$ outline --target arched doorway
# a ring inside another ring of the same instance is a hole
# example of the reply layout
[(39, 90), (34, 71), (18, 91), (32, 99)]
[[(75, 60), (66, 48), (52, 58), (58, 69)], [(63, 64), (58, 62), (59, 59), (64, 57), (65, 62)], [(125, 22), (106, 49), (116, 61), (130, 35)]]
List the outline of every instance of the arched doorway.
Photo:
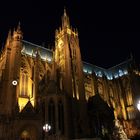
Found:
[(25, 130), (21, 133), (20, 140), (31, 140), (31, 137), (28, 131)]
[(107, 103), (108, 102), (105, 102), (99, 94), (96, 94), (96, 95), (89, 98), (88, 103), (88, 113), (89, 119), (90, 133), (92, 137), (96, 137), (101, 136), (105, 138), (110, 137), (110, 134), (112, 134), (112, 132), (114, 125), (113, 126), (114, 115), (113, 108), (109, 107)]
[(38, 133), (36, 132), (38, 132), (35, 126), (33, 125), (27, 124), (30, 126), (26, 126), (22, 127), (22, 128), (19, 133), (19, 140), (38, 140)]

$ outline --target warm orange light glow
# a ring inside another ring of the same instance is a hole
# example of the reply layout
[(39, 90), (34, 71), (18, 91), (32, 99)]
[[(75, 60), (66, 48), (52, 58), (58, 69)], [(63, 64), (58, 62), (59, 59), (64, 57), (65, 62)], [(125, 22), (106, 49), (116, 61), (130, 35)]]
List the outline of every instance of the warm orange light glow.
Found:
[(20, 112), (21, 112), (24, 107), (25, 107), (28, 102), (29, 100), (34, 107), (34, 95), (32, 89), (32, 81), (30, 77), (28, 75), (28, 79), (27, 80), (23, 80), (23, 76), (25, 75), (21, 74), (20, 77), (21, 75), (20, 80), (20, 93), (18, 97), (18, 101)]
[(21, 113), (22, 110), (28, 102), (30, 100), (27, 98), (23, 98), (19, 97), (18, 99), (19, 109)]

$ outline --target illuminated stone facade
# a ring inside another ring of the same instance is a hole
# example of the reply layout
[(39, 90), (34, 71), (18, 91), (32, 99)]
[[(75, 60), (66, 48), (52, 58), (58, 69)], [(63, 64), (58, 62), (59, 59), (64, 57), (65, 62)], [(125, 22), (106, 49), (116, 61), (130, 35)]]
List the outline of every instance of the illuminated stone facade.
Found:
[[(98, 135), (103, 136), (106, 134), (110, 137), (108, 125), (102, 120), (100, 116), (96, 116), (100, 124), (101, 125), (96, 126), (96, 121), (92, 118), (92, 114), (100, 114), (100, 107), (106, 110), (111, 109), (113, 118), (119, 119), (122, 125), (129, 138), (139, 133), (140, 121), (140, 113), (135, 106), (140, 98), (140, 75), (137, 67), (132, 58), (118, 65), (108, 69), (101, 68), (91, 64), (82, 61), (79, 44), (78, 32), (70, 26), (69, 18), (64, 9), (64, 14), (62, 18), (62, 26), (55, 32), (55, 46), (51, 50), (24, 40), (23, 39), (23, 35), (19, 25), (15, 31), (9, 32), (5, 46), (1, 52), (0, 59), (0, 139), (5, 140), (40, 140), (46, 138), (53, 140), (58, 139), (72, 139), (96, 137)], [(42, 129), (46, 122), (51, 125), (51, 129), (47, 134)], [(97, 107), (92, 109), (92, 100), (93, 104), (97, 101), (96, 105)], [(98, 132), (94, 129), (99, 129)]]

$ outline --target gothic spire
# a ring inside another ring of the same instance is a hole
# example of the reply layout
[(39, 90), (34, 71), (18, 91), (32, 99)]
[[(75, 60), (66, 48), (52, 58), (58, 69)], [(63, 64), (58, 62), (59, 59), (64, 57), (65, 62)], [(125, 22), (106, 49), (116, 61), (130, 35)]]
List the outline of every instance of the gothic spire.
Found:
[(20, 22), (19, 22), (17, 28), (15, 30), (14, 28), (13, 37), (15, 40), (22, 40), (23, 36), (23, 34), (21, 30)]
[(6, 38), (11, 39), (12, 37), (11, 33), (12, 35), (11, 30), (11, 28), (8, 33), (8, 37)]
[(16, 31), (19, 33), (21, 33), (21, 28), (20, 21), (19, 21)]
[(70, 27), (69, 17), (68, 16), (66, 12), (66, 8), (64, 6), (64, 13), (62, 17), (62, 28), (69, 27)]
[(67, 16), (66, 9), (64, 6), (64, 16)]
[(8, 35), (6, 41), (6, 47), (9, 47), (9, 44), (12, 38), (11, 30), (9, 30)]
[(130, 52), (130, 59), (133, 60), (133, 54), (134, 53)]

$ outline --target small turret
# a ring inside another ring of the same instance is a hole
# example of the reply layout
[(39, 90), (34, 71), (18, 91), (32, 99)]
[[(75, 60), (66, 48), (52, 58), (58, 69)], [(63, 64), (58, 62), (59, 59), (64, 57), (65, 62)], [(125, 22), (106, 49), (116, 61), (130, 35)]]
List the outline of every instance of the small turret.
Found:
[(19, 41), (23, 39), (23, 34), (21, 30), (20, 23), (19, 21), (19, 23), (16, 30), (14, 30), (13, 34), (13, 38), (15, 41)]
[(11, 30), (9, 30), (7, 39), (6, 40), (6, 46), (5, 44), (6, 48), (10, 47), (10, 42), (12, 38)]
[(12, 38), (11, 30), (9, 30), (7, 40), (9, 40), (9, 42)]

